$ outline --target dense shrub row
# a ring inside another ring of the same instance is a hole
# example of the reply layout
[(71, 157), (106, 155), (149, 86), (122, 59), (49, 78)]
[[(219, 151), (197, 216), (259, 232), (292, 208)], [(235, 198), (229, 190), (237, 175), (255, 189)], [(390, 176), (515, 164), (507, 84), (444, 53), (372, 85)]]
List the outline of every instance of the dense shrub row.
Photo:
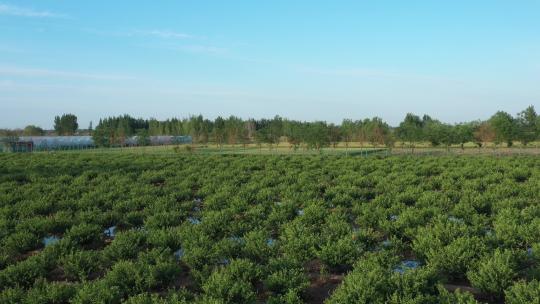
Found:
[(179, 156), (104, 154), (34, 154), (30, 155), (0, 155), (0, 303), (300, 303), (320, 300), (317, 289), (331, 288), (330, 280), (343, 280), (331, 295), (323, 295), (328, 303), (474, 303), (478, 302), (538, 303), (540, 296), (540, 159), (532, 157), (493, 158), (485, 157), (415, 157), (359, 158), (340, 156)]

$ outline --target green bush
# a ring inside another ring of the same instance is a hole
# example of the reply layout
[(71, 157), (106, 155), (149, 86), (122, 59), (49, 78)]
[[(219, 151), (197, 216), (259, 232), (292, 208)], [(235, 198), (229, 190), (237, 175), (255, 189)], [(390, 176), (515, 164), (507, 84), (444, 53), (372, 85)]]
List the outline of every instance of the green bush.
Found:
[(391, 278), (391, 270), (387, 267), (381, 265), (376, 256), (367, 256), (366, 258), (358, 262), (352, 272), (347, 275), (342, 283), (331, 296), (327, 302), (329, 304), (354, 303), (363, 303), (382, 304), (387, 303), (387, 296), (392, 291)]
[(139, 268), (143, 272), (140, 274), (143, 279), (143, 289), (147, 290), (166, 287), (174, 282), (175, 277), (180, 273), (181, 269), (174, 259), (172, 252), (169, 250), (163, 250), (155, 249), (148, 252), (144, 252), (140, 254), (136, 262)]
[(345, 270), (351, 268), (354, 263), (362, 253), (361, 245), (356, 242), (352, 233), (350, 236), (346, 236), (336, 240), (327, 243), (321, 246), (321, 249), (317, 252), (317, 256), (320, 258), (323, 263), (333, 269)]
[(2, 291), (0, 291), (0, 303), (7, 304), (18, 304), (23, 303), (24, 300), (26, 295), (26, 291), (20, 287), (16, 287), (12, 288), (9, 288)]
[(22, 287), (27, 287), (32, 286), (37, 279), (46, 277), (48, 270), (48, 265), (43, 255), (36, 255), (25, 260), (9, 266), (0, 272), (0, 285), (4, 288), (21, 286)]
[(448, 291), (443, 287), (439, 285), (438, 287), (439, 291), (439, 295), (438, 304), (478, 304), (478, 303), (473, 296), (473, 295), (467, 292), (461, 292), (458, 288), (458, 290), (452, 293)]
[(26, 231), (19, 231), (21, 232), (16, 232), (12, 234), (6, 238), (2, 240), (2, 244), (1, 246), (3, 251), (13, 257), (17, 255), (25, 252), (29, 250), (37, 248), (40, 244), (40, 240), (37, 235)]
[(305, 303), (302, 299), (300, 295), (294, 290), (289, 290), (288, 292), (282, 295), (273, 296), (269, 297), (267, 301), (265, 302), (268, 304), (301, 304)]
[(467, 271), (487, 250), (483, 240), (477, 237), (459, 237), (447, 245), (439, 247), (433, 246), (435, 247), (426, 253), (426, 257), (428, 265), (437, 271), (441, 275), (449, 280), (464, 279)]
[[(540, 207), (537, 203), (540, 183), (540, 159), (532, 157), (371, 157), (365, 158), (325, 155), (279, 156), (185, 155), (114, 153), (54, 153), (50, 154), (0, 154), (0, 303), (120, 303), (124, 301), (131, 303), (300, 303), (312, 301), (312, 286), (321, 284), (323, 289), (334, 285), (336, 273), (345, 278), (326, 302), (331, 303), (420, 303), (424, 304), (476, 303), (470, 293), (446, 291), (441, 283), (460, 284), (468, 279), (489, 301), (515, 303), (535, 303), (540, 275)], [(41, 236), (62, 236), (60, 241), (48, 247), (41, 246)], [(103, 227), (118, 226), (116, 237), (104, 238)], [(402, 266), (403, 260), (418, 260), (421, 266), (415, 270)], [(21, 182), (13, 181), (13, 171), (27, 178)], [(180, 249), (183, 256), (178, 260), (173, 253)]]
[(183, 290), (172, 290), (166, 295), (158, 295), (149, 293), (145, 293), (139, 294), (129, 298), (123, 303), (130, 304), (186, 304), (195, 302), (192, 295), (186, 290), (182, 289)]
[(493, 255), (487, 256), (481, 259), (467, 274), (467, 276), (473, 286), (496, 297), (501, 297), (503, 294), (505, 289), (512, 285), (513, 281), (517, 277), (516, 265), (514, 258), (514, 254), (510, 251), (506, 250), (504, 251), (496, 249)]
[(280, 240), (282, 249), (287, 256), (294, 259), (299, 262), (306, 262), (314, 258), (316, 254), (317, 247), (320, 242), (319, 236), (314, 232), (312, 228), (306, 226), (298, 222), (290, 222), (292, 223), (286, 224)]
[(28, 290), (26, 294), (24, 304), (36, 304), (49, 303), (53, 304), (68, 303), (71, 298), (73, 298), (77, 291), (77, 286), (70, 284), (63, 283), (57, 282), (47, 282), (44, 280), (40, 280), (29, 290)]
[(540, 304), (540, 281), (535, 280), (528, 282), (520, 281), (516, 283), (509, 288), (505, 292), (505, 302), (508, 304), (519, 304), (523, 303), (536, 304)]
[(116, 286), (110, 286), (104, 281), (96, 281), (85, 284), (78, 290), (76, 295), (73, 299), (71, 303), (76, 304), (117, 304), (121, 302), (122, 297), (118, 287)]
[(114, 287), (115, 289), (122, 298), (145, 291), (145, 284), (143, 275), (143, 271), (138, 265), (131, 261), (119, 261), (108, 271), (102, 281), (105, 286)]
[(388, 297), (388, 303), (394, 304), (407, 303), (416, 303), (420, 304), (427, 303), (437, 303), (438, 297), (438, 292), (436, 289), (437, 278), (433, 270), (428, 268), (418, 268), (416, 269), (407, 271), (403, 273), (396, 273), (394, 272), (391, 278), (391, 291)]
[(76, 245), (86, 245), (94, 243), (100, 241), (103, 237), (103, 230), (100, 226), (93, 224), (81, 223), (81, 224), (74, 226), (66, 233), (65, 238), (71, 241)]
[(301, 264), (299, 264), (291, 260), (287, 260), (286, 258), (276, 258), (270, 260), (266, 272), (266, 277), (263, 281), (266, 288), (271, 291), (278, 294), (285, 294), (291, 291), (295, 291), (295, 293), (299, 293), (309, 286), (309, 280)]
[(120, 260), (125, 259), (134, 259), (138, 254), (146, 245), (146, 232), (139, 230), (128, 230), (130, 231), (119, 232), (117, 233), (113, 242), (104, 249), (104, 256), (108, 261), (109, 263)]
[(234, 260), (228, 265), (220, 268), (213, 272), (206, 282), (202, 286), (204, 293), (204, 298), (208, 300), (217, 301), (221, 303), (254, 303), (256, 299), (256, 295), (253, 283), (260, 275), (260, 272), (254, 264), (246, 260)]
[(265, 262), (272, 257), (274, 249), (276, 245), (274, 240), (269, 238), (271, 237), (264, 230), (258, 229), (249, 232), (245, 235), (244, 239), (245, 243), (243, 247), (243, 251), (245, 256), (250, 259), (261, 263)]
[(78, 280), (83, 281), (88, 279), (90, 275), (94, 274), (100, 270), (101, 261), (101, 257), (100, 252), (94, 251), (74, 251), (60, 259), (60, 263), (65, 274), (69, 279), (74, 280)]

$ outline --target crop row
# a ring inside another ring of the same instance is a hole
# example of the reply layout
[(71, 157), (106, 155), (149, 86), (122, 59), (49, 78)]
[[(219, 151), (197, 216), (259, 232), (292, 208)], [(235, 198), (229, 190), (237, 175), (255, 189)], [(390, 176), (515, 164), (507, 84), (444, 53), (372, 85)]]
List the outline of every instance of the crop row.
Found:
[(359, 158), (340, 156), (245, 156), (53, 154), (37, 155), (0, 155), (0, 303), (155, 303), (263, 303), (458, 303), (495, 302), (520, 303), (538, 301), (540, 290), (540, 159), (533, 157), (379, 157)]

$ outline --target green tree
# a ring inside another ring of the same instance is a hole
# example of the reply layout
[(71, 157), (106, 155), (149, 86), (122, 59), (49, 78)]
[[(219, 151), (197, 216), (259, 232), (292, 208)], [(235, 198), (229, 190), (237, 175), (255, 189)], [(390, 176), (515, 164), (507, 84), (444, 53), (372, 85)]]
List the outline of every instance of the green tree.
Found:
[(240, 118), (231, 115), (229, 118), (224, 121), (225, 135), (226, 139), (229, 144), (235, 145), (238, 143), (243, 141), (244, 135), (244, 122)]
[(301, 144), (303, 139), (303, 127), (302, 123), (295, 121), (284, 121), (284, 135), (286, 136), (287, 140), (291, 147), (292, 148), (296, 151)]
[(409, 143), (411, 147), (413, 152), (414, 152), (415, 143), (420, 142), (423, 138), (423, 131), (424, 121), (414, 114), (408, 113), (405, 118), (403, 122), (402, 121), (397, 129), (397, 137), (401, 140)]
[(75, 115), (71, 114), (64, 114), (61, 116), (56, 116), (54, 120), (54, 128), (58, 136), (59, 135), (74, 135), (78, 128), (77, 118)]
[(351, 141), (353, 141), (354, 136), (355, 132), (355, 123), (350, 119), (344, 119), (341, 124), (341, 129), (342, 139), (344, 140), (346, 148), (348, 148)]
[(362, 124), (362, 132), (367, 140), (374, 146), (380, 145), (384, 145), (389, 147), (393, 146), (393, 136), (391, 132), (390, 128), (380, 117), (375, 117), (370, 120), (366, 119)]
[(316, 122), (308, 123), (307, 122), (304, 134), (304, 140), (308, 148), (315, 149), (319, 151), (324, 147), (328, 146), (330, 143), (329, 129), (325, 122), (320, 121)]
[(275, 116), (272, 120), (266, 119), (262, 119), (255, 122), (256, 126), (256, 130), (255, 139), (259, 144), (264, 143), (268, 144), (271, 148), (273, 144), (279, 144), (280, 138), (283, 133), (283, 120), (280, 116)]
[(473, 123), (461, 123), (454, 126), (454, 131), (456, 143), (460, 144), (461, 149), (464, 150), (464, 147), (465, 143), (474, 141), (474, 134), (475, 124)]
[(517, 127), (516, 123), (514, 119), (511, 115), (507, 113), (502, 111), (498, 111), (497, 113), (492, 116), (489, 120), (489, 124), (492, 126), (495, 133), (495, 143), (499, 144), (505, 141), (509, 147), (512, 146), (513, 141), (516, 136)]
[(329, 124), (331, 125), (328, 125), (328, 129), (329, 141), (333, 148), (336, 148), (339, 142), (341, 141), (342, 137), (341, 131), (339, 127), (333, 124)]
[(533, 106), (529, 106), (529, 107), (518, 114), (517, 121), (517, 138), (525, 147), (529, 143), (537, 139), (539, 133), (538, 116)]
[(214, 140), (221, 148), (226, 139), (225, 120), (220, 116), (218, 116), (215, 120), (214, 122), (213, 133)]
[(41, 128), (37, 126), (33, 125), (29, 125), (24, 128), (23, 133), (24, 136), (43, 136), (45, 133), (45, 131)]
[(444, 134), (444, 125), (440, 122), (436, 120), (430, 120), (424, 124), (423, 129), (423, 138), (430, 142), (433, 147), (438, 146), (442, 143)]

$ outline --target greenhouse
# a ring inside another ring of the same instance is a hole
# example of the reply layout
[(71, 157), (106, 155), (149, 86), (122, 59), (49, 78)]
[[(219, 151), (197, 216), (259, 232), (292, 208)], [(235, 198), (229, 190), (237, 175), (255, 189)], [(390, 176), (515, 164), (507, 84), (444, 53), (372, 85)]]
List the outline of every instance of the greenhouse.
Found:
[(18, 141), (33, 142), (33, 151), (53, 150), (57, 150), (86, 149), (94, 147), (94, 142), (91, 136), (21, 136)]
[[(37, 151), (60, 150), (72, 150), (91, 149), (96, 148), (92, 136), (19, 136), (21, 137), (2, 140), (2, 145), (0, 150), (4, 152), (28, 152)], [(188, 144), (192, 142), (192, 136), (148, 136), (148, 145), (167, 145)], [(140, 144), (140, 140), (138, 136), (128, 137), (124, 142), (124, 145), (131, 146), (137, 146)]]
[(2, 140), (1, 143), (0, 148), (0, 152), (12, 152), (16, 153), (25, 152), (31, 152), (33, 149), (33, 144), (30, 140), (30, 142), (26, 141), (20, 141)]

